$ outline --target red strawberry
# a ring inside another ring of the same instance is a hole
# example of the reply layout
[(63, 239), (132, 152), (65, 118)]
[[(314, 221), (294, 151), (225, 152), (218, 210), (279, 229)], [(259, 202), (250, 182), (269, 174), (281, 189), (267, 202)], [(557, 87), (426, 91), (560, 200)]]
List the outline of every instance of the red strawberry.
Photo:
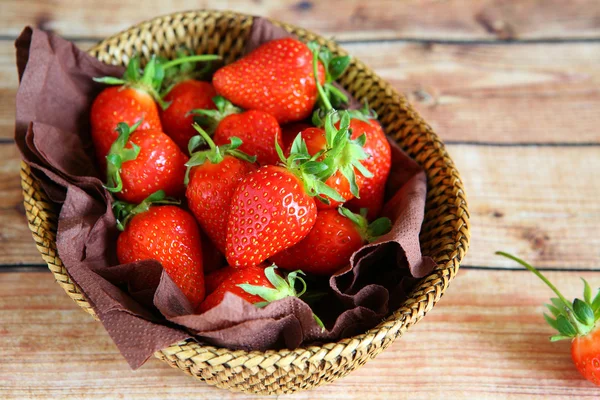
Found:
[[(159, 261), (174, 282), (186, 296), (194, 308), (204, 299), (205, 292), (200, 234), (196, 221), (192, 215), (177, 207), (169, 205), (159, 206), (150, 206), (150, 202), (164, 198), (164, 193), (158, 192), (137, 206), (120, 203), (115, 204), (118, 218), (122, 221), (119, 226), (124, 229), (117, 240), (117, 256), (120, 263), (129, 263), (142, 260), (153, 259)], [(129, 215), (123, 218), (124, 213)]]
[(220, 56), (208, 55), (202, 55), (182, 58), (166, 62), (159, 61), (153, 56), (142, 72), (139, 57), (132, 57), (122, 78), (109, 77), (95, 78), (94, 81), (118, 86), (109, 88), (101, 92), (92, 105), (90, 116), (92, 138), (95, 146), (96, 155), (102, 171), (105, 171), (106, 166), (105, 157), (117, 136), (116, 129), (119, 122), (124, 122), (130, 126), (142, 120), (141, 130), (152, 129), (163, 131), (156, 102), (164, 109), (168, 106), (160, 97), (158, 93), (162, 83), (165, 70), (189, 61), (207, 61), (220, 59)]
[[(332, 119), (340, 117), (338, 113), (333, 110), (324, 118), (325, 129), (313, 127), (308, 128), (301, 132), (301, 137), (304, 141), (309, 155), (314, 156), (322, 154), (318, 159), (324, 161), (328, 166), (325, 183), (339, 193), (345, 201), (339, 202), (328, 199), (330, 203), (318, 202), (316, 206), (320, 209), (334, 208), (359, 194), (360, 186), (355, 171), (357, 169), (368, 175), (369, 171), (364, 168), (363, 163), (367, 155), (362, 148), (364, 137), (359, 137), (355, 140), (351, 140), (348, 129), (349, 119), (347, 111), (342, 113), (342, 119), (337, 130), (332, 123)], [(294, 141), (288, 151), (291, 151), (293, 146), (299, 146), (300, 142)]]
[(217, 96), (212, 99), (218, 110), (208, 110), (196, 109), (192, 111), (201, 125), (208, 126), (208, 131), (214, 134), (214, 140), (217, 145), (229, 143), (231, 137), (239, 137), (243, 143), (239, 150), (257, 157), (258, 163), (262, 165), (275, 164), (280, 160), (275, 147), (275, 142), (282, 147), (281, 129), (276, 119), (268, 113), (260, 110), (243, 111), (221, 96)]
[(187, 79), (174, 85), (162, 99), (170, 103), (166, 110), (161, 110), (160, 116), (164, 131), (168, 135), (172, 138), (183, 151), (187, 150), (188, 143), (191, 138), (198, 133), (192, 128), (193, 116), (188, 114), (192, 109), (216, 109), (212, 99), (217, 94), (210, 83), (191, 79)]
[(130, 126), (141, 121), (140, 130), (146, 130), (150, 129), (157, 130), (162, 130), (157, 107), (152, 96), (145, 92), (134, 88), (122, 87), (111, 87), (103, 90), (97, 97), (92, 105), (90, 116), (91, 120), (91, 133), (95, 148), (96, 156), (102, 171), (106, 170), (106, 157), (112, 144), (118, 137), (117, 127), (119, 123), (123, 122)]
[[(283, 148), (289, 149), (295, 138), (304, 130), (313, 126), (306, 122), (296, 122), (287, 124), (281, 126), (282, 134)], [(289, 151), (285, 153), (289, 155)]]
[[(233, 274), (243, 271), (243, 269), (234, 268), (230, 266), (226, 266), (226, 267), (218, 269), (205, 276), (205, 287), (207, 296), (213, 292), (227, 279)], [(253, 266), (247, 268), (259, 268)]]
[(226, 256), (229, 264), (238, 267), (259, 264), (274, 254), (297, 243), (306, 236), (314, 224), (316, 217), (316, 205), (314, 199), (306, 193), (301, 180), (293, 173), (283, 167), (267, 165), (262, 167), (246, 176), (237, 188), (233, 196), (227, 233), (227, 247)]
[[(279, 123), (303, 120), (310, 115), (317, 99), (317, 94), (312, 63), (312, 54), (307, 45), (294, 38), (284, 38), (265, 43), (239, 60), (216, 71), (213, 78), (213, 85), (218, 93), (244, 109), (253, 109), (265, 111), (274, 116)], [(320, 83), (325, 83), (325, 71), (322, 64), (318, 64), (318, 71)]]
[(225, 253), (226, 247), (227, 226), (232, 198), (235, 190), (244, 176), (257, 169), (253, 163), (255, 159), (251, 158), (236, 148), (242, 143), (236, 138), (232, 138), (232, 144), (217, 147), (207, 134), (196, 123), (194, 126), (211, 149), (195, 153), (187, 164), (190, 169), (190, 176), (186, 192), (189, 207), (204, 230), (221, 252)]
[(123, 123), (118, 125), (119, 136), (113, 144), (107, 157), (108, 164), (107, 169), (108, 184), (107, 189), (112, 192), (120, 199), (132, 203), (138, 203), (142, 201), (150, 194), (163, 189), (168, 196), (179, 197), (185, 192), (184, 179), (186, 169), (185, 164), (188, 158), (167, 135), (160, 131), (156, 130), (135, 131), (138, 124), (130, 127)]
[(600, 291), (592, 300), (592, 289), (584, 279), (584, 300), (576, 299), (572, 302), (568, 301), (555, 286), (551, 284), (545, 276), (535, 268), (519, 258), (503, 252), (495, 253), (504, 256), (517, 262), (536, 275), (550, 287), (558, 297), (550, 299), (552, 304), (547, 306), (554, 318), (544, 314), (546, 321), (560, 333), (551, 337), (550, 341), (571, 340), (571, 354), (573, 362), (581, 375), (594, 384), (600, 386)]
[(247, 175), (236, 189), (232, 201), (227, 233), (227, 249), (226, 256), (230, 266), (239, 267), (258, 264), (275, 254), (295, 244), (304, 238), (313, 226), (316, 216), (316, 206), (313, 196), (322, 199), (326, 196), (338, 201), (343, 201), (342, 197), (322, 181), (319, 175), (327, 171), (328, 166), (322, 162), (312, 160), (300, 136), (289, 157), (285, 160), (282, 149), (277, 146), (277, 150), (286, 167), (267, 165)]
[(342, 207), (338, 210), (322, 210), (318, 212), (316, 223), (308, 235), (299, 243), (269, 258), (281, 268), (289, 270), (301, 269), (305, 272), (330, 276), (349, 263), (351, 255), (366, 243), (374, 241), (378, 237), (391, 229), (391, 221), (387, 218), (381, 218), (369, 225), (365, 217), (359, 214), (355, 214)]
[[(372, 119), (371, 112), (366, 104), (364, 110), (351, 110), (349, 114), (351, 118), (348, 126), (352, 133), (350, 142), (355, 141), (362, 144), (361, 166), (353, 164), (360, 173), (355, 178), (353, 169), (350, 169), (348, 164), (344, 167), (338, 169), (346, 176), (356, 198), (349, 201), (348, 206), (355, 211), (365, 208), (369, 209), (368, 218), (373, 219), (381, 211), (386, 183), (391, 167), (391, 150), (384, 133), (378, 122)], [(318, 126), (324, 126), (327, 131), (328, 119), (322, 120), (321, 116), (324, 111), (328, 116), (335, 112), (327, 92), (319, 83), (315, 81), (318, 91), (322, 110), (317, 111), (313, 116), (313, 121)], [(318, 55), (323, 59), (323, 53), (318, 45), (310, 45), (313, 52), (313, 65), (316, 65)], [(348, 124), (343, 118), (335, 124), (340, 128)], [(348, 156), (342, 155), (340, 159), (345, 160)], [(325, 49), (325, 58), (330, 57)], [(327, 145), (331, 147), (330, 140)], [(356, 194), (359, 187), (360, 193)], [(326, 64), (329, 69), (330, 64)]]
[(360, 187), (360, 198), (351, 199), (347, 206), (354, 211), (364, 208), (368, 208), (368, 213), (367, 217), (371, 220), (380, 214), (384, 201), (385, 187), (391, 168), (391, 147), (380, 125), (376, 120), (372, 119), (367, 122), (359, 119), (352, 119), (350, 122), (350, 128), (352, 132), (352, 138), (357, 138), (364, 134), (366, 138), (363, 150), (370, 156), (362, 162), (364, 167), (374, 175), (370, 177), (365, 177), (359, 174), (357, 177), (357, 181)]

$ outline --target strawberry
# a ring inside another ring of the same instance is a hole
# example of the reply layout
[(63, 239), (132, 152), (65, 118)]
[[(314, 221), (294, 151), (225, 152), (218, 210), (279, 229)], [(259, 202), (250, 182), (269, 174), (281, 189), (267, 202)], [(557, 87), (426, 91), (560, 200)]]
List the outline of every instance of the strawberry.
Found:
[(368, 177), (361, 174), (357, 175), (357, 183), (361, 187), (360, 198), (355, 198), (349, 201), (348, 207), (354, 211), (364, 208), (369, 209), (367, 217), (371, 220), (380, 214), (384, 202), (385, 188), (386, 184), (391, 168), (391, 147), (379, 123), (374, 118), (366, 121), (354, 118), (350, 122), (350, 128), (352, 132), (352, 138), (357, 138), (362, 135), (366, 137), (363, 149), (369, 157), (363, 161), (363, 165), (368, 171), (372, 172), (372, 176)]
[[(312, 125), (306, 122), (296, 122), (287, 124), (281, 126), (282, 134), (283, 148), (288, 149), (292, 146), (291, 145), (296, 137), (298, 135), (304, 130), (308, 128), (312, 127)], [(289, 150), (285, 153), (289, 155)]]
[(364, 215), (355, 214), (341, 206), (338, 210), (322, 210), (318, 212), (316, 222), (309, 234), (299, 243), (269, 258), (281, 268), (289, 270), (301, 269), (305, 272), (330, 276), (349, 263), (351, 255), (365, 244), (373, 241), (383, 234), (387, 233), (391, 228), (391, 221), (387, 218), (380, 218), (369, 225)]
[(198, 306), (204, 298), (205, 294), (202, 255), (202, 248), (198, 226), (193, 216), (180, 208), (172, 205), (151, 205), (157, 202), (164, 202), (164, 192), (159, 191), (150, 196), (137, 206), (117, 201), (113, 206), (118, 222), (118, 227), (122, 232), (117, 239), (117, 256), (120, 263), (129, 263), (143, 260), (152, 259), (159, 261), (173, 281), (187, 297), (194, 308)]
[(220, 95), (212, 99), (218, 110), (195, 109), (191, 111), (201, 125), (207, 126), (210, 133), (214, 134), (214, 140), (217, 145), (228, 144), (231, 137), (239, 137), (243, 143), (240, 150), (248, 154), (256, 156), (259, 165), (276, 164), (279, 160), (275, 147), (275, 142), (282, 147), (282, 138), (280, 125), (274, 117), (265, 111), (255, 110), (242, 111)]
[(275, 288), (266, 276), (264, 266), (249, 266), (243, 269), (238, 269), (228, 266), (207, 276), (207, 293), (209, 293), (205, 300), (196, 311), (199, 313), (205, 312), (221, 303), (226, 292), (229, 292), (236, 295), (253, 304), (261, 302), (263, 300), (260, 296), (246, 292), (238, 285), (243, 284), (251, 284), (268, 288)]
[(177, 65), (191, 61), (207, 61), (220, 59), (220, 56), (202, 55), (178, 59), (167, 62), (160, 62), (153, 56), (142, 72), (139, 57), (132, 57), (122, 78), (109, 77), (93, 78), (97, 82), (118, 86), (108, 88), (102, 91), (93, 102), (90, 115), (91, 133), (95, 148), (97, 159), (103, 172), (105, 168), (105, 157), (117, 136), (115, 130), (120, 122), (132, 125), (139, 121), (143, 121), (140, 127), (143, 130), (150, 129), (163, 130), (156, 102), (164, 109), (169, 105), (162, 100), (158, 93), (164, 77), (165, 71)]
[(307, 235), (316, 220), (316, 206), (313, 196), (326, 201), (325, 196), (337, 201), (343, 201), (342, 197), (323, 182), (318, 176), (328, 169), (327, 165), (311, 158), (302, 139), (298, 137), (289, 157), (285, 158), (280, 147), (275, 146), (285, 166), (266, 165), (246, 175), (237, 188), (233, 196), (227, 230), (226, 256), (229, 264), (235, 267), (240, 267), (258, 264), (275, 254), (297, 243)]
[[(279, 123), (303, 120), (309, 116), (317, 100), (317, 90), (315, 84), (315, 76), (311, 63), (312, 57), (311, 52), (307, 45), (294, 38), (284, 38), (265, 43), (240, 59), (216, 71), (213, 78), (213, 85), (218, 93), (244, 109), (252, 109), (266, 111), (275, 117)], [(325, 83), (325, 69), (320, 63), (317, 72), (320, 83)]]
[[(355, 199), (350, 200), (348, 206), (355, 211), (368, 208), (368, 218), (373, 219), (379, 214), (383, 205), (385, 186), (391, 167), (391, 148), (379, 123), (375, 120), (376, 116), (365, 103), (365, 108), (361, 110), (353, 110), (349, 112), (350, 117), (349, 128), (352, 132), (351, 139), (362, 144), (362, 150), (366, 156), (362, 160), (363, 169), (356, 167), (360, 173), (355, 177), (350, 174), (354, 173), (347, 166), (345, 175), (348, 179)], [(317, 126), (323, 126), (327, 129), (327, 118), (323, 120), (322, 113), (329, 115), (335, 111), (330, 100), (331, 95), (315, 80), (322, 109), (316, 111), (313, 115), (313, 122)], [(322, 50), (316, 43), (311, 43), (310, 46), (313, 53), (313, 66), (316, 66), (318, 57), (327, 59), (331, 57), (328, 50)], [(336, 122), (338, 128), (345, 124), (343, 120)], [(360, 187), (361, 191), (358, 196), (356, 191)], [(340, 167), (341, 172), (345, 171)]]
[[(334, 189), (345, 200), (341, 202), (334, 201), (324, 202), (317, 202), (317, 209), (324, 209), (334, 208), (358, 195), (360, 189), (359, 182), (356, 178), (355, 169), (358, 169), (368, 176), (370, 172), (363, 167), (362, 161), (368, 157), (362, 148), (364, 138), (360, 137), (351, 141), (348, 129), (348, 115), (345, 111), (342, 115), (343, 123), (338, 129), (334, 128), (331, 122), (333, 117), (338, 117), (337, 113), (333, 110), (326, 116), (325, 129), (313, 127), (306, 129), (300, 133), (308, 152), (311, 156), (323, 154), (320, 158), (328, 164), (329, 168), (326, 178), (325, 184)], [(293, 143), (287, 151), (291, 151)]]
[(190, 140), (191, 147), (202, 138), (210, 146), (209, 150), (193, 153), (188, 163), (189, 179), (186, 179), (187, 186), (186, 195), (190, 209), (203, 229), (221, 252), (225, 253), (226, 247), (227, 225), (232, 198), (235, 190), (244, 176), (257, 168), (254, 164), (255, 159), (240, 151), (241, 142), (238, 138), (232, 137), (231, 144), (217, 147), (207, 134), (198, 124), (194, 124), (194, 128), (202, 135)]
[(584, 296), (583, 300), (577, 298), (572, 302), (568, 301), (544, 275), (532, 266), (519, 258), (503, 252), (495, 253), (501, 255), (517, 262), (540, 278), (559, 297), (550, 299), (552, 304), (547, 306), (553, 317), (544, 314), (546, 321), (560, 333), (551, 337), (550, 341), (571, 340), (571, 356), (574, 363), (581, 375), (594, 384), (600, 386), (600, 291), (592, 300), (592, 289), (584, 279)]
[(117, 129), (119, 134), (112, 146), (107, 157), (107, 170), (108, 184), (106, 188), (122, 200), (133, 203), (138, 203), (144, 200), (149, 194), (163, 189), (168, 196), (180, 197), (185, 192), (184, 179), (186, 169), (185, 164), (188, 158), (167, 135), (158, 130), (152, 130), (136, 131), (140, 122), (131, 127), (124, 123), (120, 123)]
[[(207, 296), (213, 292), (227, 279), (233, 274), (244, 270), (235, 268), (230, 266), (226, 266), (226, 267), (218, 269), (205, 276), (205, 288)], [(249, 267), (250, 268), (258, 268), (254, 266)]]
[(211, 83), (190, 79), (179, 82), (174, 85), (162, 99), (170, 103), (169, 107), (165, 110), (161, 110), (160, 115), (161, 120), (165, 133), (171, 137), (183, 151), (187, 148), (190, 138), (196, 135), (196, 131), (192, 128), (193, 118), (189, 113), (192, 109), (215, 109), (212, 99), (216, 93)]

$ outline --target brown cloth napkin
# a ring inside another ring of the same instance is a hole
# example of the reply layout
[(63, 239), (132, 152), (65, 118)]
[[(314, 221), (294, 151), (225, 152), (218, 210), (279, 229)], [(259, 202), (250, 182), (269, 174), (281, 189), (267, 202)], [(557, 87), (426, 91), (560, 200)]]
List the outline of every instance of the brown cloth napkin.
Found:
[[(58, 253), (72, 279), (81, 288), (109, 334), (132, 368), (138, 368), (157, 350), (184, 339), (192, 337), (201, 342), (235, 349), (258, 350), (296, 347), (310, 343), (337, 340), (373, 327), (400, 304), (416, 278), (423, 277), (433, 269), (434, 263), (430, 258), (421, 256), (418, 237), (423, 219), (426, 190), (425, 173), (393, 143), (392, 177), (388, 185), (389, 198), (384, 211), (393, 221), (393, 230), (375, 243), (364, 247), (353, 255), (351, 268), (325, 282), (309, 279), (315, 288), (327, 289), (328, 295), (311, 308), (299, 298), (286, 298), (259, 309), (234, 295), (227, 295), (220, 305), (202, 315), (193, 315), (189, 302), (157, 262), (150, 260), (119, 266), (115, 255), (118, 233), (111, 207), (111, 196), (103, 187), (94, 163), (89, 123), (89, 109), (95, 97), (104, 87), (91, 79), (100, 76), (120, 76), (124, 68), (103, 64), (58, 36), (27, 27), (16, 42), (20, 86), (18, 91), (15, 138), (23, 159), (32, 169), (50, 198), (60, 209), (57, 238)], [(260, 44), (283, 34), (282, 30), (259, 18), (254, 24), (248, 51)], [(323, 319), (328, 329), (322, 332), (312, 317), (313, 310)], [(207, 271), (216, 268), (214, 258), (205, 260)]]

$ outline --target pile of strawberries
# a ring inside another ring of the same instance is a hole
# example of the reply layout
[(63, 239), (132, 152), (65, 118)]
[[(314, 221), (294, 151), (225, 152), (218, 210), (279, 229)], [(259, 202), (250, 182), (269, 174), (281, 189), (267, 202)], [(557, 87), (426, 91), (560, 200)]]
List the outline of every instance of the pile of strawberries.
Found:
[[(209, 55), (180, 55), (174, 61), (153, 57), (142, 71), (138, 58), (132, 58), (122, 79), (108, 77), (95, 80), (114, 86), (104, 89), (94, 101), (91, 112), (92, 135), (99, 167), (105, 175), (106, 187), (115, 197), (113, 208), (121, 234), (116, 245), (120, 263), (151, 259), (158, 260), (189, 300), (197, 313), (203, 313), (219, 304), (228, 291), (258, 306), (289, 296), (302, 296), (307, 285), (300, 275), (330, 276), (348, 265), (352, 252), (390, 230), (389, 218), (377, 218), (382, 208), (385, 184), (391, 167), (391, 149), (375, 115), (366, 107), (362, 110), (339, 110), (348, 99), (333, 83), (349, 65), (349, 57), (335, 56), (315, 43), (305, 44), (295, 39), (286, 38), (266, 43), (232, 64), (216, 69), (209, 83), (212, 63), (220, 57)], [(204, 276), (202, 251), (213, 247), (224, 255), (229, 265)]]

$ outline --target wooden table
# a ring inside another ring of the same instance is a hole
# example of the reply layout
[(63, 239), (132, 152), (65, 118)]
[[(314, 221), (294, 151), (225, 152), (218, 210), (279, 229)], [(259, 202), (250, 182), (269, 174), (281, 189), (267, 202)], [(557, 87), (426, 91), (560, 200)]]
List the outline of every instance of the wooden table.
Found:
[[(434, 311), (374, 361), (336, 383), (288, 397), (297, 399), (322, 398), (367, 399), (432, 398), (599, 398), (600, 389), (581, 379), (571, 363), (568, 342), (550, 343), (546, 338), (553, 332), (542, 319), (543, 305), (552, 294), (531, 274), (492, 254), (499, 249), (516, 253), (539, 267), (570, 296), (581, 294), (581, 277), (600, 287), (600, 115), (600, 5), (597, 0), (449, 1), (250, 1), (234, 0), (225, 2), (227, 8), (281, 19), (338, 39), (349, 52), (363, 60), (408, 97), (447, 144), (465, 182), (472, 219), (472, 246), (455, 281)], [(132, 1), (2, 0), (0, 10), (0, 398), (222, 398), (251, 398), (205, 386), (153, 359), (137, 371), (131, 371), (100, 324), (82, 312), (55, 283), (37, 253), (26, 225), (18, 175), (19, 158), (13, 139), (15, 93), (17, 89), (13, 42), (25, 24), (56, 31), (84, 48), (136, 22), (173, 11), (206, 7), (222, 7), (218, 1)]]

